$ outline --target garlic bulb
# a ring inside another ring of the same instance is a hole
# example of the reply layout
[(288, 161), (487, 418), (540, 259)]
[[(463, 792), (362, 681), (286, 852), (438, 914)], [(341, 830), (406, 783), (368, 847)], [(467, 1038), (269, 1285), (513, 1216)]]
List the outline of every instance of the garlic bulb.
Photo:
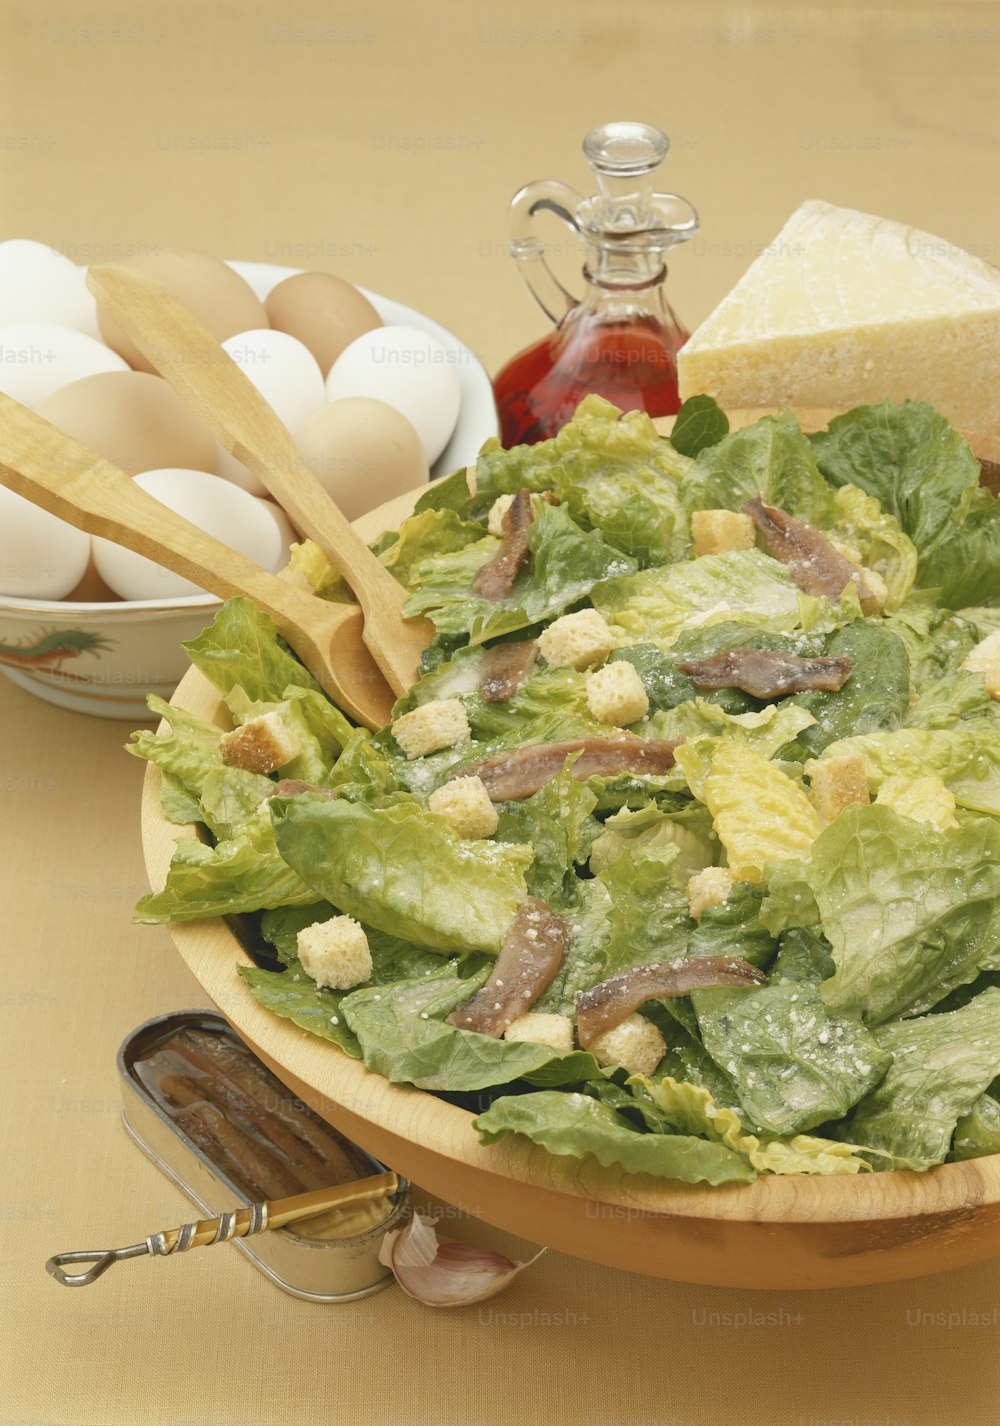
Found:
[(544, 1248), (526, 1263), (515, 1262), (499, 1254), (452, 1240), (439, 1240), (432, 1219), (423, 1217), (418, 1210), (403, 1228), (386, 1234), (379, 1252), (380, 1261), (391, 1268), (403, 1292), (428, 1306), (441, 1307), (463, 1306), (479, 1302), (500, 1292), (526, 1267), (531, 1265), (544, 1252)]

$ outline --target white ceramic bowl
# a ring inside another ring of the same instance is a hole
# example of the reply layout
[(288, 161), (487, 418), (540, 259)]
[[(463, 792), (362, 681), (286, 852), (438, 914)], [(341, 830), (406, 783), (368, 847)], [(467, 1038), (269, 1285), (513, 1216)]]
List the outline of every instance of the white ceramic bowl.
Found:
[[(18, 685), (52, 703), (74, 711), (133, 721), (147, 716), (145, 694), (152, 691), (168, 699), (190, 665), (180, 645), (207, 625), (219, 600), (206, 594), (174, 599), (93, 603), (20, 599), (0, 594), (0, 669)], [(402, 304), (363, 289), (385, 323), (407, 324), (434, 334), (453, 355), (461, 390), (461, 406), (455, 432), (430, 473), (438, 477), (473, 461), (484, 440), (499, 433), (490, 377), (473, 353), (456, 336), (425, 315)], [(231, 264), (263, 299), (276, 284), (299, 270), (270, 264), (235, 262)]]

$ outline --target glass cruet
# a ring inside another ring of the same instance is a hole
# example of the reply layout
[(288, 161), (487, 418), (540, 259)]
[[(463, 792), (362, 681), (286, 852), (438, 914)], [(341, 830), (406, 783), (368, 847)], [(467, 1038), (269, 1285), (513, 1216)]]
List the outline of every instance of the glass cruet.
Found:
[[(494, 383), (503, 444), (533, 443), (556, 434), (588, 392), (598, 392), (623, 410), (644, 409), (652, 415), (670, 415), (679, 408), (675, 354), (687, 337), (664, 294), (666, 250), (698, 233), (698, 216), (692, 205), (678, 194), (654, 192), (655, 173), (669, 152), (669, 138), (654, 126), (635, 122), (612, 122), (590, 131), (583, 144), (584, 154), (596, 178), (597, 194), (588, 198), (559, 180), (539, 180), (519, 189), (510, 206), (510, 250), (533, 296), (557, 328), (512, 358), (499, 372)], [(545, 211), (556, 214), (581, 239), (584, 250), (584, 295), (578, 299), (563, 286), (547, 263), (545, 247), (536, 232), (536, 216)]]

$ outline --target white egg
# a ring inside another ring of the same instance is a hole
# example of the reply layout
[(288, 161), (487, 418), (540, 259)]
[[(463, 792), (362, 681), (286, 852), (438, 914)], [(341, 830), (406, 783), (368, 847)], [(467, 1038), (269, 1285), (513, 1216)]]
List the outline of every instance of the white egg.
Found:
[(325, 382), (328, 401), (357, 396), (373, 397), (394, 407), (410, 421), (422, 440), (429, 464), (433, 464), (446, 445), (458, 419), (461, 395), (454, 354), (432, 335), (403, 325), (387, 325), (365, 333), (353, 341), (335, 361)]
[(260, 499), (259, 503), (266, 509), (277, 524), (280, 532), (281, 542), (281, 555), (274, 569), (281, 569), (289, 562), (291, 544), (300, 542), (302, 537), (283, 508), (271, 499)]
[(12, 597), (54, 600), (63, 598), (76, 587), (88, 565), (91, 543), (89, 535), (45, 511), (4, 486), (0, 486), (0, 592)]
[(102, 372), (130, 370), (124, 360), (102, 343), (73, 328), (40, 322), (23, 322), (0, 327), (0, 390), (31, 409), (35, 409), (58, 390), (76, 380)]
[(46, 244), (26, 239), (11, 239), (0, 243), (0, 326), (23, 322), (49, 322), (76, 329), (96, 339), (100, 337), (96, 313), (96, 300), (86, 287), (86, 270)]
[[(266, 503), (214, 475), (198, 471), (168, 468), (145, 472), (134, 477), (135, 483), (170, 509), (267, 570), (274, 571), (284, 562), (284, 535)], [(105, 539), (93, 539), (94, 562), (100, 575), (111, 589), (123, 599), (138, 600), (177, 598), (203, 592), (200, 587), (152, 561)]]
[[(222, 345), (269, 404), (289, 431), (294, 434), (325, 401), (325, 389), (322, 371), (309, 349), (294, 337), (276, 330), (260, 329), (245, 332), (225, 340)], [(216, 472), (257, 496), (267, 495), (265, 488), (243, 463), (219, 444), (217, 451)]]

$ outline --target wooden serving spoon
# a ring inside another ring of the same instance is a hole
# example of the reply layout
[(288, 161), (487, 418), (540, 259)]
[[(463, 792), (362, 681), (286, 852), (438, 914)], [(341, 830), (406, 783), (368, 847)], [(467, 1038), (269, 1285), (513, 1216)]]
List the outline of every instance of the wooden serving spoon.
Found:
[(126, 474), (8, 396), (0, 392), (0, 482), (60, 518), (92, 534), (107, 538), (163, 565), (221, 598), (247, 596), (274, 620), (276, 626), (326, 692), (353, 718), (375, 730), (389, 720), (394, 696), (362, 641), (362, 612), (356, 605), (327, 602), (264, 570), (158, 502)]
[(101, 265), (89, 268), (87, 284), (99, 302), (229, 452), (246, 465), (284, 508), (295, 525), (313, 539), (352, 589), (364, 613), (363, 638), (393, 692), (401, 697), (415, 681), (421, 657), (435, 631), (426, 619), (403, 619), (406, 591), (376, 559), (299, 455), (292, 436), (246, 375), (189, 308), (164, 285), (144, 273), (123, 266)]

